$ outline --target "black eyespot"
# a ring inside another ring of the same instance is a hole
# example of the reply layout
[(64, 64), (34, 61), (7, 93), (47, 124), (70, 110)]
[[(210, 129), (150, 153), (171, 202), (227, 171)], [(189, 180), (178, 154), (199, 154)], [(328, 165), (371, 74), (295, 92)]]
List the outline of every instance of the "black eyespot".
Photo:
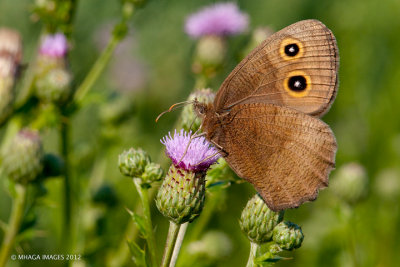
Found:
[(299, 52), (299, 46), (297, 44), (293, 43), (286, 45), (284, 49), (286, 55), (292, 57), (296, 56)]
[(303, 76), (293, 76), (291, 77), (290, 77), (288, 82), (288, 86), (291, 90), (299, 92), (305, 90), (307, 87), (307, 82), (305, 77)]

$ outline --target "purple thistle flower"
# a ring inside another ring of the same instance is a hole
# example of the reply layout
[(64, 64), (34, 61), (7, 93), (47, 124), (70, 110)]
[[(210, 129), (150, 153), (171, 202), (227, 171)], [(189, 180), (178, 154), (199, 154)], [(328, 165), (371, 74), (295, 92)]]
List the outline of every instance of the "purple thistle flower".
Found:
[(233, 35), (238, 34), (246, 30), (248, 26), (248, 18), (247, 14), (241, 12), (235, 3), (219, 3), (211, 6), (206, 7), (195, 13), (191, 15), (186, 19), (185, 28), (186, 33), (190, 36), (194, 38), (200, 37), (204, 35)]
[(67, 53), (68, 49), (68, 45), (67, 40), (64, 34), (60, 33), (57, 33), (53, 35), (46, 35), (43, 40), (39, 50), (40, 54), (45, 55), (51, 57), (62, 57)]
[(162, 139), (161, 138), (161, 143), (166, 146), (166, 155), (172, 160), (173, 164), (179, 167), (188, 171), (192, 171), (196, 172), (203, 171), (207, 170), (210, 166), (216, 162), (221, 155), (217, 154), (218, 150), (214, 147), (203, 137), (194, 138), (191, 142), (188, 148), (184, 157), (182, 158), (184, 154), (191, 135), (191, 132), (188, 133), (182, 129), (179, 133), (175, 130), (174, 136), (172, 138), (170, 133)]

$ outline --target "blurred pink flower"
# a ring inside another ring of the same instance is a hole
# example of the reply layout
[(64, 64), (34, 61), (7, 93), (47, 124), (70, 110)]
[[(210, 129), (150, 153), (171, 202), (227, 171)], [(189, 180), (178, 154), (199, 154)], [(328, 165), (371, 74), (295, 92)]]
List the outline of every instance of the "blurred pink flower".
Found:
[(194, 38), (200, 37), (204, 35), (233, 35), (241, 33), (247, 29), (248, 25), (248, 15), (240, 11), (236, 4), (232, 3), (219, 3), (211, 6), (206, 7), (195, 13), (191, 15), (186, 19), (185, 28), (186, 33), (190, 36)]
[(68, 51), (68, 43), (66, 38), (64, 34), (60, 33), (57, 33), (53, 35), (46, 35), (42, 41), (39, 52), (40, 52), (40, 54), (52, 57), (63, 57)]

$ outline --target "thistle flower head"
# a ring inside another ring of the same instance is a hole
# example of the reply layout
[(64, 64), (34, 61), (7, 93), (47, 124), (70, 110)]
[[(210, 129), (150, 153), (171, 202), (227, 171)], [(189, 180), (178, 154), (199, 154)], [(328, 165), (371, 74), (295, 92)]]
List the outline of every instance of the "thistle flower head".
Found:
[(23, 129), (18, 133), (4, 149), (1, 154), (1, 163), (3, 170), (8, 177), (18, 183), (26, 184), (34, 180), (42, 172), (43, 166), (43, 151), (40, 137), (38, 132), (27, 129)]
[(214, 5), (206, 7), (196, 13), (193, 14), (188, 17), (185, 24), (185, 30), (188, 35), (194, 38), (197, 38), (206, 35), (233, 35), (238, 34), (246, 30), (248, 26), (248, 16), (240, 11), (236, 4), (232, 3), (219, 3)]
[(66, 37), (61, 33), (57, 33), (53, 35), (49, 35), (45, 36), (43, 40), (39, 50), (40, 54), (45, 55), (51, 57), (59, 58), (65, 56), (65, 55), (68, 51), (68, 45)]
[[(207, 170), (210, 166), (216, 162), (220, 156), (217, 149), (211, 146), (209, 142), (203, 137), (195, 138), (190, 141), (191, 132), (187, 133), (182, 129), (179, 133), (175, 130), (173, 138), (170, 133), (161, 140), (161, 143), (166, 146), (166, 155), (172, 160), (173, 164), (185, 170), (190, 171), (198, 172)], [(191, 145), (188, 146), (189, 140)]]

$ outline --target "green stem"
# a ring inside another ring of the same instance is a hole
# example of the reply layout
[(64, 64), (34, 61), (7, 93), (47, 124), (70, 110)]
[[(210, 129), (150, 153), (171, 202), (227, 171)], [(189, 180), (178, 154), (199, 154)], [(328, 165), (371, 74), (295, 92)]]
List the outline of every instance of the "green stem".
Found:
[(74, 101), (77, 103), (81, 103), (83, 99), (92, 87), (102, 73), (110, 59), (117, 45), (120, 41), (120, 38), (113, 36), (100, 56), (97, 60), (88, 74), (82, 83), (78, 88), (76, 92)]
[(61, 142), (61, 150), (65, 165), (64, 178), (64, 232), (63, 234), (66, 246), (66, 251), (69, 252), (71, 248), (72, 232), (72, 220), (73, 200), (72, 196), (73, 190), (73, 184), (70, 175), (70, 160), (69, 156), (70, 152), (69, 147), (70, 149), (70, 127), (68, 119), (62, 116), (61, 121), (61, 126), (60, 132)]
[[(106, 266), (111, 267), (117, 267), (121, 266), (125, 264), (126, 266), (127, 261), (130, 260), (130, 253), (129, 248), (126, 244), (126, 240), (135, 240), (137, 237), (139, 232), (133, 220), (130, 220), (124, 234), (120, 244), (116, 250), (111, 252), (110, 253), (107, 257), (107, 259)], [(149, 198), (150, 199), (152, 199), (156, 192), (156, 191), (153, 186), (148, 192)], [(133, 210), (135, 211), (139, 210), (142, 206), (142, 204), (138, 202)]]
[(156, 251), (156, 245), (154, 233), (152, 225), (151, 214), (148, 193), (148, 188), (143, 186), (142, 185), (142, 180), (139, 178), (133, 178), (133, 180), (137, 190), (142, 203), (143, 213), (146, 222), (147, 230), (147, 236), (146, 240), (149, 252), (150, 252), (150, 257), (152, 264), (152, 266), (157, 266)]
[(250, 243), (250, 252), (248, 261), (246, 267), (254, 267), (255, 265), (254, 261), (256, 257), (259, 246), (257, 243), (251, 242)]
[(179, 231), (176, 243), (174, 249), (171, 261), (169, 267), (174, 267), (176, 264), (181, 247), (188, 225), (188, 222), (182, 224)]
[(162, 262), (160, 266), (163, 267), (169, 267), (170, 265), (171, 260), (173, 252), (181, 225), (175, 223), (171, 221), (170, 220), (170, 225), (167, 238), (165, 247)]
[(8, 231), (6, 231), (2, 246), (0, 252), (0, 267), (4, 267), (9, 259), (9, 254), (14, 244), (15, 239), (18, 233), (23, 216), (26, 197), (26, 186), (19, 184), (15, 184), (16, 193), (16, 197), (14, 201), (13, 206), (10, 217)]

